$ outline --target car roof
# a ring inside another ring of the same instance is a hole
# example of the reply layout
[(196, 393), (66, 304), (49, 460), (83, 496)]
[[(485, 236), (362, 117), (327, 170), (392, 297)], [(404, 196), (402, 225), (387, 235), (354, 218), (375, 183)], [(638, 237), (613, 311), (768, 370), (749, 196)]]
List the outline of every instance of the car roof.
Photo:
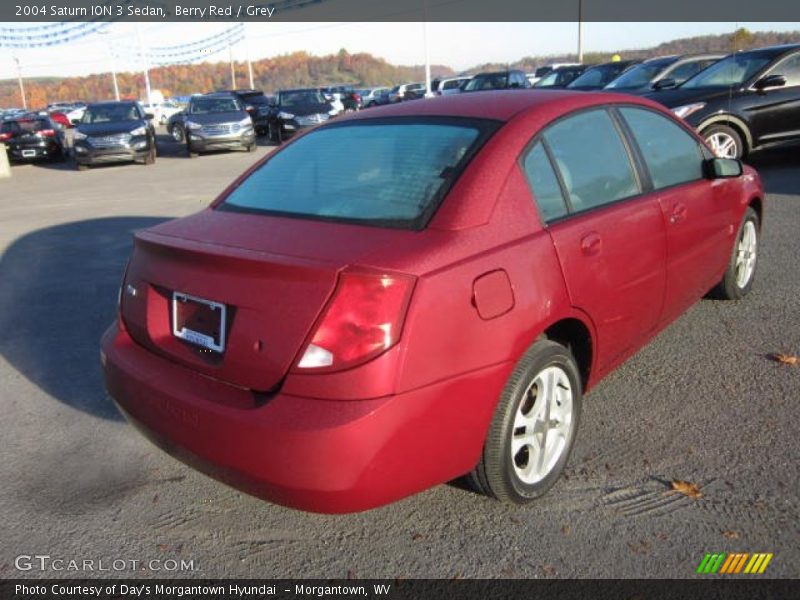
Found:
[(198, 97), (207, 98), (231, 98), (236, 94), (233, 92), (211, 92)]
[(561, 104), (571, 104), (570, 101), (584, 99), (587, 105), (625, 101), (654, 105), (648, 101), (640, 102), (640, 99), (632, 96), (602, 92), (588, 92), (568, 90), (543, 90), (534, 88), (529, 90), (506, 90), (486, 91), (479, 94), (458, 94), (427, 99), (421, 102), (408, 102), (378, 107), (349, 116), (337, 118), (337, 122), (374, 118), (393, 117), (439, 116), (450, 117), (483, 118), (506, 122), (523, 112), (540, 109), (551, 109)]
[(90, 103), (86, 108), (92, 108), (104, 106), (127, 106), (139, 104), (138, 101), (109, 101)]
[(796, 50), (800, 50), (800, 44), (787, 44), (783, 45), (778, 45), (748, 50), (740, 51), (733, 54), (734, 55), (764, 56), (773, 57), (779, 56)]

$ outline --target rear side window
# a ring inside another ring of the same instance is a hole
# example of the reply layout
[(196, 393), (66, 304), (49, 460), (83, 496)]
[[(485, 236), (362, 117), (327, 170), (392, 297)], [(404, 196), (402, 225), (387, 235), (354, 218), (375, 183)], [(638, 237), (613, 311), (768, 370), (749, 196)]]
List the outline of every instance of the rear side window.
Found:
[(523, 159), (523, 167), (526, 177), (531, 188), (537, 205), (544, 221), (548, 222), (566, 215), (567, 209), (558, 180), (542, 144), (537, 142)]
[(323, 127), (311, 132), (281, 150), (255, 171), (226, 198), (220, 208), (411, 229), (422, 229), (468, 161), (498, 126), (495, 121), (468, 119), (428, 119), (423, 122), (400, 119), (383, 119)]
[(630, 128), (643, 156), (651, 177), (654, 188), (659, 189), (701, 179), (703, 154), (699, 143), (679, 126), (667, 118), (649, 110), (634, 108), (621, 108), (620, 112)]
[(546, 129), (544, 136), (566, 189), (573, 211), (578, 212), (607, 204), (638, 194), (640, 191), (628, 153), (615, 126), (606, 110), (597, 109), (580, 113), (563, 119)]

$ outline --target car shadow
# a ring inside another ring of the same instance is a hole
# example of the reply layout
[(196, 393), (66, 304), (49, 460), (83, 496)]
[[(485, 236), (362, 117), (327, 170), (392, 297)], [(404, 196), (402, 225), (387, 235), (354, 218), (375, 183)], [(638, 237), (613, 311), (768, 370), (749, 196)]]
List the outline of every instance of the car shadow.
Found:
[(0, 355), (20, 373), (52, 397), (74, 408), (104, 419), (121, 420), (120, 416), (105, 393), (99, 363), (99, 338), (115, 317), (118, 289), (131, 248), (132, 232), (152, 226), (166, 219), (149, 217), (112, 217), (62, 224), (32, 232), (14, 241), (0, 258)]

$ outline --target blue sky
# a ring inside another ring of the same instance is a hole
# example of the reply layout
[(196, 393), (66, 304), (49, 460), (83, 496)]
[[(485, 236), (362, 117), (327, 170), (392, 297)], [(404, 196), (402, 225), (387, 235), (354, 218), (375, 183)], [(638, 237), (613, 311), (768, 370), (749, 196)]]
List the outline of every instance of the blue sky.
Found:
[[(332, 53), (344, 47), (353, 52), (369, 52), (396, 64), (420, 64), (424, 62), (422, 23), (253, 23), (247, 25), (249, 51), (253, 60), (302, 50), (316, 55)], [(577, 23), (430, 23), (428, 27), (431, 62), (462, 69), (484, 62), (510, 62), (527, 55), (543, 55), (575, 50), (577, 43)], [(78, 75), (108, 71), (110, 67), (106, 49), (107, 42), (116, 45), (123, 58), (117, 60), (118, 70), (134, 70), (138, 66), (126, 49), (136, 45), (135, 25), (131, 23), (114, 23), (105, 36), (94, 35), (74, 44), (42, 50), (25, 50), (17, 52), (25, 76)], [(800, 30), (800, 23), (585, 23), (584, 28), (584, 50), (589, 51), (604, 51), (651, 46), (674, 38), (731, 32), (738, 27), (745, 27), (753, 31), (777, 31)], [(220, 23), (144, 23), (140, 26), (145, 45), (166, 46), (198, 40), (215, 34), (228, 26)], [(4, 49), (0, 55), (0, 79), (15, 77), (16, 72), (10, 51)], [(247, 52), (244, 42), (234, 49), (234, 58), (243, 61)], [(228, 60), (227, 51), (213, 57), (212, 60)]]

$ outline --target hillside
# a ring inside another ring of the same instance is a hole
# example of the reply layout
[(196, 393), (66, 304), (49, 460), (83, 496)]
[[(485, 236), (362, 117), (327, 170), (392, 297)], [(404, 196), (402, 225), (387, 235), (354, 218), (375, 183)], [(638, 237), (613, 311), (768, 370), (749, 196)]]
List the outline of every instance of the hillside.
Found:
[[(305, 87), (341, 84), (370, 85), (393, 85), (399, 82), (421, 80), (425, 74), (423, 66), (396, 66), (366, 53), (351, 54), (343, 49), (335, 55), (315, 56), (299, 52), (253, 62), (255, 86), (268, 92), (287, 87)], [(615, 52), (627, 58), (647, 58), (660, 55), (705, 52), (724, 52), (800, 41), (800, 32), (751, 32), (741, 29), (732, 34), (700, 36), (673, 40), (651, 48), (623, 49), (614, 52), (585, 54), (584, 61), (590, 63), (608, 61)], [(155, 68), (150, 71), (152, 89), (161, 89), (165, 96), (177, 96), (231, 87), (229, 62), (220, 62)], [(108, 99), (113, 95), (110, 73), (103, 73), (82, 77), (25, 79), (29, 106), (38, 107), (57, 101)], [(573, 61), (577, 58), (574, 54), (528, 56), (509, 64), (486, 63), (467, 69), (466, 73), (511, 67), (530, 72), (543, 63)], [(140, 98), (144, 96), (144, 83), (142, 74), (126, 72), (117, 75), (121, 96)], [(0, 80), (0, 107), (21, 105), (16, 80)], [(248, 86), (247, 66), (243, 63), (236, 63), (236, 79), (239, 87)], [(434, 76), (453, 74), (453, 70), (446, 66), (434, 65), (431, 70)]]
[[(271, 92), (281, 88), (322, 86), (340, 84), (394, 85), (398, 82), (419, 80), (424, 77), (424, 66), (396, 66), (366, 53), (352, 54), (343, 49), (335, 55), (315, 56), (300, 52), (252, 62), (255, 87)], [(166, 97), (231, 88), (230, 62), (219, 62), (154, 68), (150, 70), (151, 87), (162, 91)], [(56, 101), (97, 100), (113, 98), (113, 86), (110, 73), (102, 73), (83, 77), (26, 79), (25, 84), (29, 106), (42, 106)], [(117, 74), (121, 97), (144, 98), (144, 76), (140, 73), (123, 72)], [(0, 107), (21, 105), (16, 79), (0, 81)], [(236, 63), (236, 82), (238, 87), (249, 87), (247, 63)], [(453, 74), (449, 67), (432, 65), (433, 76)]]

